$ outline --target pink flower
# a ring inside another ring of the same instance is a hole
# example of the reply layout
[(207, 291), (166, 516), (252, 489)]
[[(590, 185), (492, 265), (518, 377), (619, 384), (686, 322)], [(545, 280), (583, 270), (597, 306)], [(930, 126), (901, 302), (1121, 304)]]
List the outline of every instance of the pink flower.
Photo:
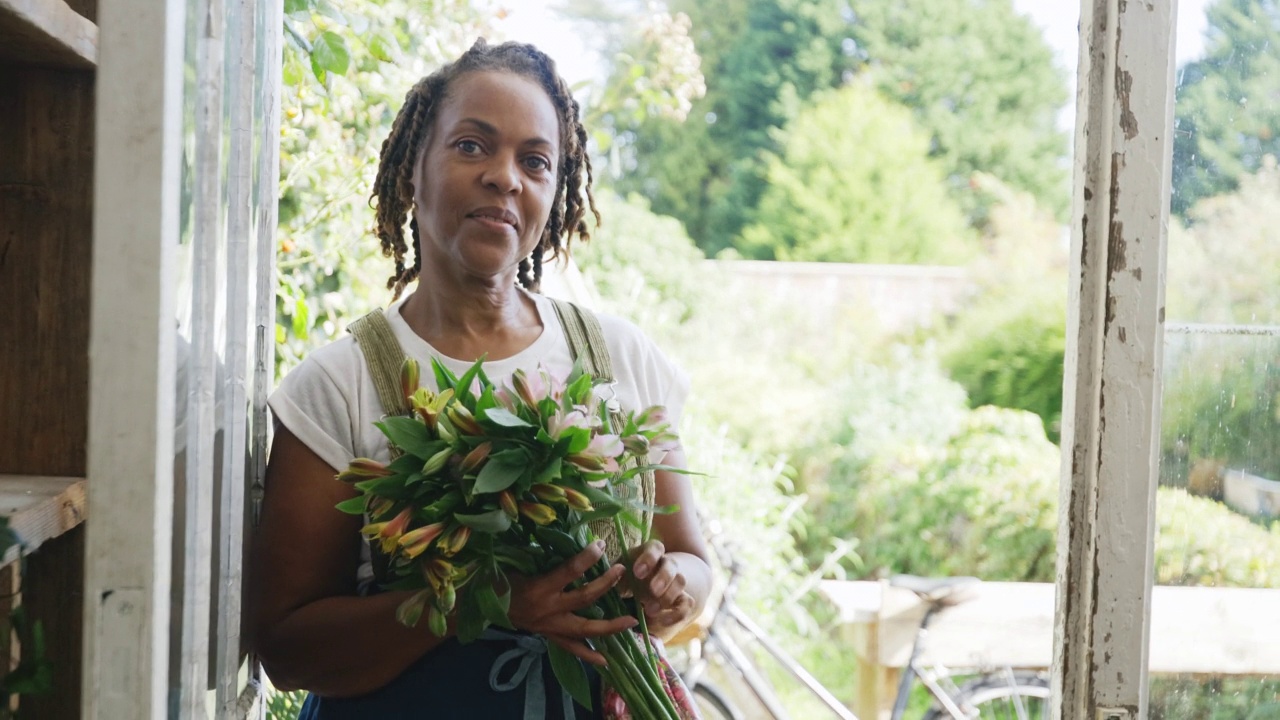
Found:
[(568, 457), (569, 462), (588, 472), (595, 472), (616, 473), (621, 471), (616, 459), (624, 452), (624, 447), (618, 435), (612, 434), (602, 434), (594, 437), (583, 451)]
[(558, 439), (567, 429), (574, 428), (590, 429), (592, 424), (586, 413), (576, 409), (567, 413), (558, 409), (548, 421), (547, 432), (554, 439)]

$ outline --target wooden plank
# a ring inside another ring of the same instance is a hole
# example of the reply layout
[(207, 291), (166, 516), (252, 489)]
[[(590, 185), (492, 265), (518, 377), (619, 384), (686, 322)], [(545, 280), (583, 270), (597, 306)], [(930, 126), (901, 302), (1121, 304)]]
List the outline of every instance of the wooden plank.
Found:
[[(1159, 674), (1222, 676), (1280, 676), (1280, 624), (1260, 620), (1271, 616), (1280, 601), (1280, 589), (1155, 586), (1152, 600), (1149, 672)], [(965, 602), (937, 612), (931, 622), (922, 662), (953, 667), (1004, 667), (1043, 669), (1051, 666), (1055, 599), (1053, 584), (984, 582), (969, 590)], [(870, 662), (889, 668), (904, 667), (926, 606), (910, 591), (885, 585), (878, 609), (867, 604), (868, 590), (882, 583), (824, 581), (821, 590), (838, 608), (849, 639), (858, 639)], [(877, 629), (875, 637), (865, 637), (867, 629)]]
[(0, 0), (0, 57), (20, 64), (77, 69), (90, 69), (96, 65), (98, 46), (98, 28), (91, 20), (75, 11), (63, 0)]
[(47, 694), (23, 696), (20, 700), (21, 716), (51, 720), (76, 720), (81, 717), (83, 622), (84, 592), (83, 577), (85, 558), (85, 525), (80, 525), (68, 532), (43, 544), (40, 549), (29, 555), (23, 582), (23, 601), (29, 621), (41, 621), (45, 633), (46, 655), (52, 667), (53, 691)]
[[(0, 475), (0, 514), (9, 519), (9, 524), (29, 552), (36, 550), (44, 543), (69, 531), (83, 522), (87, 515), (85, 481), (80, 478)], [(20, 548), (10, 549), (0, 562), (6, 565), (17, 559)]]
[(91, 262), (94, 74), (0, 65), (0, 144), (0, 338), (0, 428), (0, 473), (83, 477), (86, 473), (89, 307)]

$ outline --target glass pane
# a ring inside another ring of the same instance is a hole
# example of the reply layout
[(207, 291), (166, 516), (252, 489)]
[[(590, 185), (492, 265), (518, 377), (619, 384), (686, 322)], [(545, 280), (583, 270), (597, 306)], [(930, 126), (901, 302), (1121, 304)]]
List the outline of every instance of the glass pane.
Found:
[(1179, 5), (1178, 56), (1172, 212), (1168, 251), (1167, 312), (1161, 454), (1151, 652), (1151, 718), (1255, 718), (1280, 716), (1280, 654), (1255, 615), (1279, 601), (1280, 557), (1280, 403), (1280, 235), (1280, 174), (1276, 169), (1280, 114), (1271, 99), (1280, 87), (1280, 6), (1271, 1), (1186, 0)]

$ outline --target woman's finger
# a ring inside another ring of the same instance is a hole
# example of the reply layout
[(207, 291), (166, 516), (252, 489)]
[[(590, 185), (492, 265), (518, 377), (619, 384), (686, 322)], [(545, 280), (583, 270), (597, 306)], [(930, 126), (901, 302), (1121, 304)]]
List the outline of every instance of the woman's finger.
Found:
[(547, 640), (577, 657), (585, 661), (598, 666), (603, 666), (607, 664), (603, 655), (593, 649), (580, 639), (573, 639), (553, 634), (544, 634)]
[(584, 575), (586, 571), (602, 557), (605, 551), (605, 544), (603, 540), (597, 540), (544, 576), (549, 582), (554, 583), (557, 589), (563, 589)]
[(579, 587), (568, 590), (563, 593), (566, 603), (565, 607), (569, 610), (580, 610), (589, 606), (605, 594), (621, 580), (625, 572), (625, 568), (621, 565), (615, 565), (597, 578)]
[(632, 568), (632, 574), (638, 580), (644, 580), (652, 575), (665, 553), (665, 547), (660, 540), (649, 540), (640, 546), (633, 559)]

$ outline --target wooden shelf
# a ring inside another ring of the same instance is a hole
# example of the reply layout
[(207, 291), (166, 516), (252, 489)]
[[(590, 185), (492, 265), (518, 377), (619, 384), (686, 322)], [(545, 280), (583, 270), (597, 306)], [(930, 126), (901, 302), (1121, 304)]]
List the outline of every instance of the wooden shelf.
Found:
[[(10, 526), (24, 543), (26, 552), (33, 551), (46, 541), (61, 535), (84, 522), (87, 513), (84, 478), (14, 475), (0, 475), (0, 514), (9, 519)], [(18, 558), (18, 548), (11, 548), (0, 560), (0, 565), (6, 565)]]
[(91, 69), (96, 66), (98, 47), (98, 28), (94, 23), (76, 12), (63, 0), (0, 0), (0, 58), (21, 64), (76, 69)]

